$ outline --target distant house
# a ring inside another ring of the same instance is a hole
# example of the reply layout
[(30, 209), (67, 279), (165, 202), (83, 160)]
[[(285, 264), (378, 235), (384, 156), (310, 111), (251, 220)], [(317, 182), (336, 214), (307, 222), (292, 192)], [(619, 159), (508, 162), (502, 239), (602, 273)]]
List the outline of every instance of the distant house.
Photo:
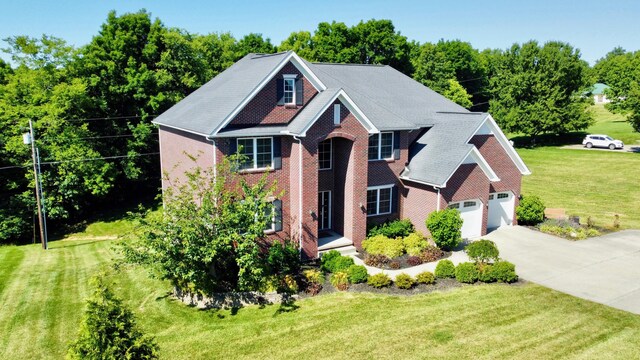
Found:
[(591, 92), (594, 98), (594, 102), (597, 104), (601, 104), (610, 103), (611, 101), (606, 97), (605, 90), (611, 88), (605, 84), (601, 83), (595, 83), (594, 88)]
[(342, 246), (360, 248), (368, 225), (392, 219), (410, 219), (419, 230), (426, 232), (425, 220), (430, 212), (449, 207), (459, 210), (463, 219), (463, 237), (472, 238), (486, 234), (487, 229), (515, 223), (515, 211), (521, 191), (521, 176), (531, 173), (489, 113), (472, 113), (389, 66), (344, 64), (310, 63), (289, 51), (275, 54), (249, 54), (158, 117), (162, 170), (174, 178), (183, 175), (188, 162), (184, 153), (202, 153), (198, 160), (200, 166), (213, 166), (224, 157), (237, 152), (243, 153), (249, 160), (242, 164), (242, 171), (249, 181), (254, 181), (266, 173), (269, 180), (276, 180), (281, 199), (272, 199), (275, 214), (272, 227), (266, 231), (270, 239), (293, 239), (305, 257), (316, 258), (320, 250)]

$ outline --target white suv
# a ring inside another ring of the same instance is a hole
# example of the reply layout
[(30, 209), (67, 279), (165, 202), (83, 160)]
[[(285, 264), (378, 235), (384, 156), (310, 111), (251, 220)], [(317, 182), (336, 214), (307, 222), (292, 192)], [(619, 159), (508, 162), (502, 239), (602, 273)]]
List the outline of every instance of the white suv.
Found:
[(617, 149), (621, 149), (625, 147), (622, 141), (613, 139), (607, 135), (595, 134), (591, 135), (587, 135), (584, 139), (582, 143), (585, 147), (589, 148), (596, 147), (608, 148), (612, 150)]

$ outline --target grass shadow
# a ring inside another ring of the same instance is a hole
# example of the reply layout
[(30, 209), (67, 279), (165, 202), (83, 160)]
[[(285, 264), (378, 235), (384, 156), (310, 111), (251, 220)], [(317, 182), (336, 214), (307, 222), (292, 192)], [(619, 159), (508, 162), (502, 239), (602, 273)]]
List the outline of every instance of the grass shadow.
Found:
[(275, 317), (281, 314), (286, 313), (294, 312), (300, 308), (300, 306), (296, 304), (296, 300), (292, 297), (283, 295), (283, 300), (280, 304), (276, 310), (273, 315), (273, 317)]
[(57, 239), (49, 241), (49, 245), (48, 250), (54, 250), (70, 248), (94, 244), (99, 242), (108, 241), (112, 239), (80, 240), (71, 240)]

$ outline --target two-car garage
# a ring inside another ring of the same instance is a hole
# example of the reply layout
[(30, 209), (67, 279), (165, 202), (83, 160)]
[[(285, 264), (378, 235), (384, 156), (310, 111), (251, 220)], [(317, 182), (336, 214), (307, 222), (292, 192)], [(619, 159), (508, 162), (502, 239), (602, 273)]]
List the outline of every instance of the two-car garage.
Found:
[[(482, 235), (483, 217), (483, 212), (484, 208), (483, 203), (480, 199), (471, 199), (462, 201), (449, 203), (448, 207), (453, 208), (459, 211), (463, 222), (461, 231), (463, 238), (468, 239), (478, 238)], [(504, 225), (511, 225), (513, 222), (515, 199), (513, 193), (508, 192), (489, 193), (487, 221), (487, 229), (492, 230)]]

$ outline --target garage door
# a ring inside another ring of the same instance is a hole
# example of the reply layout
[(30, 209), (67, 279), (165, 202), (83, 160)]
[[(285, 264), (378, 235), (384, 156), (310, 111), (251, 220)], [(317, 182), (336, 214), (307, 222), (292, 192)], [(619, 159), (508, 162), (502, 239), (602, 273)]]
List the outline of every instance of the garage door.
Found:
[(466, 239), (480, 237), (482, 232), (482, 202), (478, 200), (465, 200), (465, 201), (450, 203), (448, 207), (451, 208), (457, 209), (460, 213), (463, 223), (461, 231), (462, 233), (462, 237)]
[(489, 195), (488, 208), (488, 218), (487, 225), (488, 229), (494, 229), (506, 225), (511, 225), (513, 222), (514, 207), (515, 201), (515, 196), (510, 192), (500, 192), (498, 193), (492, 193)]

